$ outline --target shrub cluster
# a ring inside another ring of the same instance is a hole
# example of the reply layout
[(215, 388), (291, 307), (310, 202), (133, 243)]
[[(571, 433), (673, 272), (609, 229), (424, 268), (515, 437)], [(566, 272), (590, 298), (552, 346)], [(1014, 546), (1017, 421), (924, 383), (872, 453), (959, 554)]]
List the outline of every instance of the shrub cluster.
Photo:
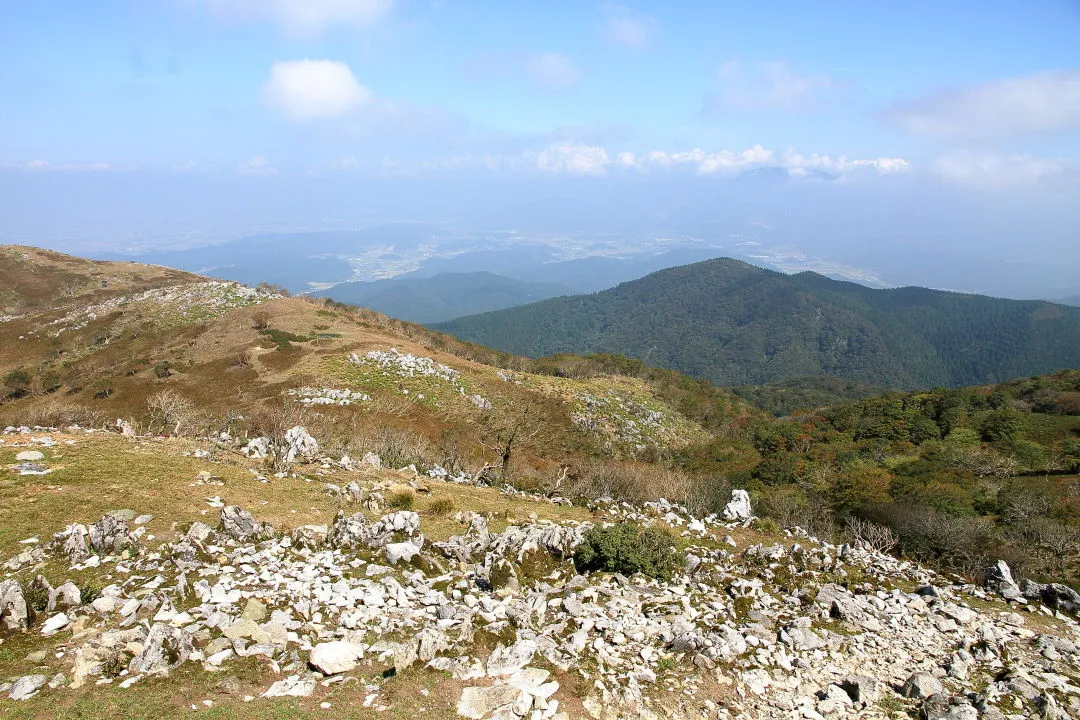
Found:
[(608, 526), (594, 526), (587, 531), (574, 557), (575, 564), (579, 572), (585, 573), (594, 571), (617, 572), (628, 576), (638, 573), (661, 580), (669, 580), (678, 566), (675, 540), (671, 533), (663, 529), (653, 527), (643, 528), (628, 523)]

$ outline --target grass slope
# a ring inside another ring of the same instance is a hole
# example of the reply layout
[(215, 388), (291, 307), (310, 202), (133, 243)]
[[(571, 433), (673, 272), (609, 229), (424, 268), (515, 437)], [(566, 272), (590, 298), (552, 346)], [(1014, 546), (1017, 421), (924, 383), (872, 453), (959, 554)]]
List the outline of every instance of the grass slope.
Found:
[[(244, 288), (154, 267), (118, 264), (132, 276), (127, 286), (110, 280), (110, 297), (102, 302), (99, 276), (118, 266), (26, 251), (27, 256), (74, 269), (54, 284), (56, 296), (40, 293), (41, 311), (0, 319), (0, 380), (17, 375), (26, 381), (0, 386), (0, 423), (57, 425), (77, 421), (99, 427), (124, 417), (155, 433), (167, 430), (167, 422), (147, 411), (149, 399), (169, 390), (198, 409), (187, 422), (188, 430), (249, 430), (259, 417), (292, 405), (299, 418), (332, 428), (337, 450), (350, 451), (375, 435), (399, 431), (422, 436), (435, 446), (448, 433), (465, 456), (480, 462), (494, 460), (493, 442), (516, 425), (522, 426), (516, 456), (540, 466), (595, 452), (629, 460), (701, 440), (705, 431), (748, 414), (748, 405), (733, 395), (666, 371), (654, 371), (637, 365), (575, 359), (536, 366), (371, 312), (306, 298), (267, 299), (243, 294)], [(392, 349), (444, 365), (459, 375), (455, 382), (378, 367), (364, 360), (367, 353)], [(367, 399), (348, 406), (297, 406), (300, 393), (332, 390), (349, 390)], [(12, 283), (0, 288), (25, 304), (23, 285)], [(146, 293), (144, 286), (168, 281), (176, 284)], [(36, 276), (43, 272), (31, 263), (19, 272)], [(498, 369), (514, 365), (513, 374)]]
[(808, 376), (827, 375), (883, 387), (908, 388), (990, 383), (1080, 365), (1080, 309), (1036, 301), (1016, 301), (915, 288), (877, 290), (807, 272), (789, 276), (729, 259), (718, 259), (662, 271), (593, 295), (551, 299), (526, 306), (463, 318), (434, 326), (464, 339), (514, 353), (536, 357), (561, 352), (621, 353), (727, 386), (761, 384)]

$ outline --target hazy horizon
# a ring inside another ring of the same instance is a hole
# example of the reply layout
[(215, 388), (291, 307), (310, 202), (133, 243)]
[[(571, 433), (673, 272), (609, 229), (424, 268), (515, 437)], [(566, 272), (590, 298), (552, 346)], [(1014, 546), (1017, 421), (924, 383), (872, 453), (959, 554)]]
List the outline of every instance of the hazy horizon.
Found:
[[(784, 2), (764, 8), (695, 3), (555, 3), (541, 7), (397, 0), (110, 0), (12, 7), (0, 32), (0, 59), (10, 71), (0, 82), (0, 242), (31, 244), (82, 254), (149, 253), (219, 244), (266, 233), (361, 231), (393, 222), (431, 226), (429, 257), (515, 244), (553, 248), (558, 258), (655, 252), (677, 247), (740, 247), (744, 256), (783, 269), (839, 268), (839, 275), (878, 285), (917, 285), (1020, 298), (1063, 298), (1080, 292), (1080, 98), (1080, 4), (1066, 0), (1025, 8), (1007, 3), (912, 3), (894, 9)], [(381, 241), (374, 239), (348, 256), (371, 254)]]

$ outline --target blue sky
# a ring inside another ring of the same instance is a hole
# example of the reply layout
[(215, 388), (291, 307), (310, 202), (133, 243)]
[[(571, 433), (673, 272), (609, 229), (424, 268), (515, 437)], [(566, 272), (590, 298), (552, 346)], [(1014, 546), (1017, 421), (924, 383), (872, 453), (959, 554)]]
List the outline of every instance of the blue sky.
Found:
[[(518, 228), (536, 232), (564, 207), (563, 230), (607, 234), (644, 245), (671, 237), (721, 244), (751, 237), (781, 256), (844, 264), (892, 282), (1028, 296), (1060, 297), (1080, 290), (1080, 0), (905, 2), (506, 2), (439, 0), (42, 0), (4, 3), (0, 41), (0, 242), (39, 244), (75, 252), (207, 244), (260, 232), (353, 228), (387, 222), (424, 222), (471, 231)], [(748, 170), (786, 168), (791, 187), (740, 182)]]
[(33, 168), (203, 168), (252, 174), (320, 172), (335, 167), (371, 172), (395, 168), (499, 167), (506, 171), (602, 174), (643, 167), (654, 151), (653, 167), (682, 152), (685, 164), (706, 173), (716, 166), (699, 158), (760, 146), (773, 152), (766, 165), (788, 150), (811, 164), (813, 154), (852, 160), (901, 159), (914, 167), (931, 167), (942, 158), (988, 168), (1016, 157), (1055, 168), (1080, 157), (1080, 4), (1074, 1), (905, 3), (807, 2), (544, 3), (383, 0), (113, 0), (47, 2), (7, 4), (0, 33), (0, 164)]

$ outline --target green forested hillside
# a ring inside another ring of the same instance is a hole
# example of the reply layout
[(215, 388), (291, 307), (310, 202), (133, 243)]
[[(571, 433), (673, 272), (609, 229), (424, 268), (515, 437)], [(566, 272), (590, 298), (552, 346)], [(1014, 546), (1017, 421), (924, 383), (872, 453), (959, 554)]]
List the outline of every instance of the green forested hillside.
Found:
[(908, 388), (986, 384), (1080, 365), (1080, 309), (1038, 301), (1017, 301), (916, 288), (877, 290), (808, 272), (789, 276), (729, 259), (717, 259), (662, 271), (593, 295), (557, 298), (525, 306), (463, 318), (439, 325), (438, 329), (500, 350), (534, 357), (563, 352), (621, 353), (724, 385), (754, 385), (801, 377), (827, 375), (881, 387)]
[(777, 416), (785, 416), (797, 411), (836, 405), (886, 393), (885, 388), (829, 376), (815, 376), (813, 377), (799, 377), (768, 384), (739, 386), (732, 389), (736, 394), (759, 408)]
[(446, 321), (460, 316), (512, 307), (562, 295), (574, 294), (573, 290), (565, 285), (549, 282), (528, 282), (509, 278), (489, 272), (443, 273), (427, 278), (398, 278), (369, 282), (353, 282), (341, 283), (315, 295), (329, 297), (339, 302), (370, 308), (399, 319), (422, 323)]

